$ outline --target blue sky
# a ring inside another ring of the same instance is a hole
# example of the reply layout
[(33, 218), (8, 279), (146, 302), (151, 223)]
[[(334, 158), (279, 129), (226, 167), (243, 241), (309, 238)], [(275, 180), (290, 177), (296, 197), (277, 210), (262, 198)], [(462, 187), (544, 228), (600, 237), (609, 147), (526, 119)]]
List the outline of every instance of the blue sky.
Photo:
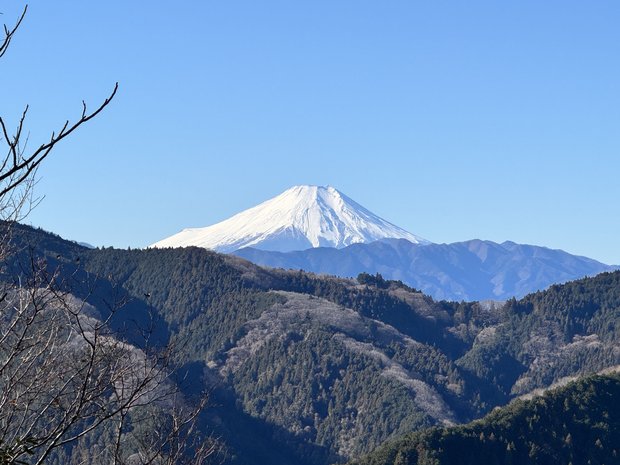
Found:
[[(451, 242), (476, 238), (543, 245), (620, 264), (620, 9), (618, 1), (455, 1), (433, 2), (395, 1), (124, 1), (32, 0), (26, 20), (3, 61), (0, 114), (13, 124), (26, 103), (30, 104), (30, 147), (40, 143), (66, 119), (79, 116), (82, 98), (95, 107), (119, 80), (120, 91), (109, 109), (54, 152), (39, 171), (38, 195), (46, 196), (27, 221), (67, 237), (97, 245), (142, 247), (185, 228), (210, 225), (298, 184), (331, 184), (379, 215), (434, 242)], [(11, 22), (22, 3), (2, 4), (2, 21)]]

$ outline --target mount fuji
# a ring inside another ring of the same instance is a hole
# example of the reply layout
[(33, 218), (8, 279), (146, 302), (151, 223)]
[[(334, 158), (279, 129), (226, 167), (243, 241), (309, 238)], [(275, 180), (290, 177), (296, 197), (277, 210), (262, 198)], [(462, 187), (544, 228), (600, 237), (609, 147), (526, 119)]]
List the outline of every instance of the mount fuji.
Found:
[(283, 252), (296, 251), (319, 247), (343, 248), (353, 244), (368, 243), (383, 239), (405, 239), (414, 244), (430, 244), (430, 242), (403, 229), (379, 217), (331, 186), (322, 186), (300, 185), (291, 188), (277, 196), (215, 225), (202, 228), (189, 228), (151, 245), (156, 248), (197, 246), (227, 253), (250, 247), (261, 250)]
[(551, 285), (619, 268), (562, 251), (531, 245), (516, 244), (508, 241), (500, 244), (489, 241), (474, 240), (450, 244), (434, 244), (379, 217), (332, 187), (302, 185), (293, 187), (275, 197), (212, 226), (186, 229), (150, 246), (155, 248), (196, 246), (236, 255), (262, 266), (293, 269), (351, 277), (363, 272), (380, 273), (387, 279), (399, 280), (438, 299), (457, 300), (503, 300), (544, 289)]

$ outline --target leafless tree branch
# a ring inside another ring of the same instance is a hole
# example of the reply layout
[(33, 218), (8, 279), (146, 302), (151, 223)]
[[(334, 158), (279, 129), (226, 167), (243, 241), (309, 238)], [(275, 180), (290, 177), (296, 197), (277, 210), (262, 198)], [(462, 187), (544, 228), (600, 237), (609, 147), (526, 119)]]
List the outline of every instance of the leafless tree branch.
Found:
[(9, 46), (13, 36), (20, 26), (26, 14), (28, 6), (26, 5), (23, 10), (21, 15), (14, 26), (10, 29), (5, 23), (3, 26), (4, 36), (0, 43), (0, 58), (5, 54)]
[[(89, 438), (102, 434), (110, 436), (104, 447), (83, 462), (92, 464), (141, 465), (203, 464), (216, 449), (216, 441), (201, 437), (196, 426), (199, 416), (206, 404), (206, 396), (191, 408), (173, 381), (175, 344), (157, 348), (151, 345), (152, 326), (145, 328), (144, 339), (139, 345), (131, 345), (112, 329), (111, 322), (122, 306), (123, 301), (113, 301), (103, 318), (85, 299), (81, 300), (68, 292), (67, 272), (59, 268), (49, 270), (47, 262), (32, 255), (23, 277), (10, 282), (0, 279), (0, 465), (43, 465), (56, 452), (70, 450)], [(117, 94), (117, 82), (110, 95), (91, 112), (83, 100), (80, 117), (72, 123), (68, 119), (47, 141), (32, 151), (27, 150), (26, 123), (29, 107), (25, 106), (15, 130), (0, 116), (0, 135), (6, 151), (0, 158), (0, 246), (0, 269), (8, 257), (17, 253), (11, 248), (10, 223), (24, 217), (33, 203), (32, 192), (38, 167), (49, 155), (56, 145), (103, 111)], [(4, 55), (26, 15), (27, 5), (13, 27), (4, 25), (0, 38), (0, 58)], [(68, 278), (76, 278), (77, 269)]]
[(0, 177), (0, 199), (25, 182), (33, 173), (39, 165), (50, 153), (56, 144), (71, 134), (79, 127), (96, 116), (111, 102), (118, 90), (118, 83), (116, 83), (112, 92), (96, 110), (88, 114), (86, 105), (83, 101), (83, 110), (80, 118), (72, 124), (67, 120), (58, 133), (53, 132), (49, 140), (31, 153), (27, 154), (23, 151), (20, 145), (24, 123), (28, 109), (28, 105), (23, 112), (14, 135), (10, 136), (4, 119), (0, 116), (0, 126), (4, 140), (8, 147), (8, 152), (1, 164)]

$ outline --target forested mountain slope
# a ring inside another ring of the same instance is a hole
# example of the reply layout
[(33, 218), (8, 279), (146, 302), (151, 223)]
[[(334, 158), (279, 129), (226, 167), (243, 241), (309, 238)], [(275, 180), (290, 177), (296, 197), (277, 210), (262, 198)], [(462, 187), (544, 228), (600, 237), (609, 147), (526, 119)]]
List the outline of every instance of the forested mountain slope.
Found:
[(344, 461), (372, 450), (386, 440), (428, 426), (468, 422), (528, 390), (549, 385), (564, 376), (591, 372), (620, 363), (618, 324), (620, 307), (620, 273), (608, 273), (560, 286), (499, 307), (475, 302), (438, 302), (397, 281), (387, 281), (378, 275), (361, 275), (358, 280), (318, 276), (303, 272), (264, 269), (239, 258), (215, 253), (199, 248), (130, 250), (87, 249), (50, 234), (20, 226), (14, 228), (14, 240), (21, 250), (11, 266), (17, 271), (33, 258), (45, 260), (50, 270), (58, 270), (74, 294), (103, 309), (116, 300), (125, 304), (115, 317), (124, 337), (154, 314), (156, 335), (163, 340), (173, 337), (183, 342), (179, 358), (186, 368), (185, 389), (189, 393), (207, 388), (212, 394), (212, 402), (202, 426), (221, 438), (228, 448), (226, 462), (242, 464), (323, 464)]
[(505, 320), (499, 325), (486, 328), (478, 337), (471, 350), (458, 361), (460, 366), (491, 382), (508, 396), (520, 395), (540, 386), (546, 386), (563, 377), (587, 373), (617, 364), (620, 358), (620, 273), (601, 273), (596, 277), (553, 286), (546, 291), (531, 294), (520, 300), (509, 300), (504, 307)]
[(360, 465), (475, 465), (483, 463), (489, 465), (517, 464), (522, 465), (591, 464), (615, 464), (620, 462), (620, 374), (604, 376), (594, 376), (583, 379), (528, 401), (517, 401), (465, 426), (446, 428), (435, 428), (409, 435), (382, 447), (368, 456), (351, 464)]

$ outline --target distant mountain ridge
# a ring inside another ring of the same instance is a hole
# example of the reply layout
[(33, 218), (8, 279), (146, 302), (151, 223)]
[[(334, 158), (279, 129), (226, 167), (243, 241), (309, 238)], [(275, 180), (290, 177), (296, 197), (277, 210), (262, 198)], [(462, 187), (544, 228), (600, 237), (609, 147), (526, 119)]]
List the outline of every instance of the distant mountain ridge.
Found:
[(226, 253), (247, 247), (252, 247), (263, 250), (284, 251), (302, 250), (314, 247), (331, 247), (340, 248), (357, 243), (367, 243), (386, 238), (403, 238), (415, 243), (431, 243), (379, 217), (331, 186), (318, 186), (302, 185), (293, 187), (273, 198), (217, 224), (203, 228), (190, 228), (150, 245), (155, 248), (196, 246)]
[(399, 280), (438, 299), (455, 300), (504, 300), (544, 289), (551, 285), (619, 268), (557, 250), (506, 241), (500, 244), (478, 239), (450, 244), (435, 244), (411, 233), (381, 218), (331, 186), (300, 185), (291, 188), (273, 198), (217, 224), (203, 228), (190, 228), (150, 245), (154, 248), (200, 247), (224, 253), (232, 253), (260, 265), (279, 268), (296, 269), (345, 277), (356, 277), (360, 272), (381, 273), (386, 279)]
[(368, 244), (355, 244), (342, 249), (326, 248), (317, 248), (285, 253), (246, 248), (234, 252), (234, 254), (260, 265), (276, 268), (297, 269), (345, 277), (356, 277), (360, 272), (381, 273), (385, 279), (399, 280), (437, 299), (456, 300), (505, 300), (512, 297), (521, 297), (529, 293), (544, 289), (550, 285), (618, 269), (589, 258), (572, 255), (566, 252), (537, 246), (517, 244), (509, 241), (498, 244), (492, 241), (474, 240), (449, 244), (436, 244), (418, 245), (403, 239), (386, 239)]

